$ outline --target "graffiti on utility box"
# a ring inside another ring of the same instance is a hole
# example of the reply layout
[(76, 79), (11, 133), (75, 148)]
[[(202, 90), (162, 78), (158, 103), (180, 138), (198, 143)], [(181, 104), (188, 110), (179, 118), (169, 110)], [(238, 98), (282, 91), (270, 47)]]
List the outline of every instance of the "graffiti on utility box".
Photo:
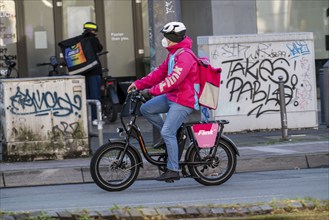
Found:
[(20, 78), (4, 79), (0, 80), (0, 116), (1, 120), (0, 129), (0, 137), (2, 136), (5, 151), (4, 156), (5, 160), (12, 161), (26, 161), (38, 159), (48, 159), (71, 158), (89, 155), (86, 100), (84, 76), (76, 76), (27, 78)]
[[(316, 93), (313, 40), (305, 38), (310, 36), (307, 32), (306, 37), (295, 35), (294, 36), (269, 34), (265, 35), (236, 36), (231, 38), (228, 36), (219, 37), (218, 43), (210, 44), (208, 48), (209, 57), (213, 65), (223, 69), (222, 73), (219, 106), (214, 117), (233, 116), (242, 116), (251, 118), (253, 120), (265, 120), (269, 114), (279, 114), (280, 110), (279, 93), (279, 76), (283, 76), (284, 86), (284, 95), (287, 112), (305, 112), (316, 111)], [(279, 38), (278, 42), (275, 38)]]
[(22, 90), (18, 85), (16, 91), (14, 95), (10, 97), (10, 102), (7, 108), (12, 114), (17, 115), (28, 115), (43, 116), (47, 116), (51, 114), (55, 117), (65, 117), (71, 114), (78, 114), (81, 118), (80, 114), (82, 103), (81, 95), (73, 95), (66, 92), (61, 95), (54, 91), (41, 91), (37, 88), (34, 92), (27, 88)]

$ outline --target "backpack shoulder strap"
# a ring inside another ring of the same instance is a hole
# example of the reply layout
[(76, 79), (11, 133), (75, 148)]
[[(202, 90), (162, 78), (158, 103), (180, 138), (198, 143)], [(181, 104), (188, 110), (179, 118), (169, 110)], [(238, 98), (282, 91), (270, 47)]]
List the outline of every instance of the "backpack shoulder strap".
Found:
[(184, 48), (184, 52), (185, 51), (192, 55), (192, 56), (197, 62), (198, 66), (202, 65), (206, 65), (205, 64), (202, 60), (203, 59), (201, 59), (195, 55), (193, 51), (192, 50), (188, 48)]
[(187, 48), (181, 48), (177, 50), (174, 54), (174, 56), (175, 56), (182, 53), (183, 52), (188, 52), (190, 54), (198, 61), (199, 59), (193, 52), (191, 49)]
[(175, 56), (183, 52), (184, 50), (185, 52), (185, 48), (179, 48), (173, 55)]
[(187, 48), (182, 48), (182, 49), (190, 54), (198, 61), (199, 59), (194, 53), (191, 49)]

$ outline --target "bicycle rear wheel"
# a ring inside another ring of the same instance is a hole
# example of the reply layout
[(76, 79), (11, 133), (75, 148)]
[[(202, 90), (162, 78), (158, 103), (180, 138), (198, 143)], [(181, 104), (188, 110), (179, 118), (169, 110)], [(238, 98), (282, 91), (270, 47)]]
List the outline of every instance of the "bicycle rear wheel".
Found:
[(236, 153), (232, 147), (222, 142), (221, 141), (217, 147), (217, 152), (213, 157), (213, 152), (214, 148), (203, 148), (198, 149), (194, 146), (190, 153), (188, 157), (188, 162), (206, 162), (206, 164), (194, 165), (189, 165), (188, 168), (190, 173), (194, 178), (198, 182), (204, 185), (218, 185), (222, 184), (228, 180), (232, 176), (235, 171), (237, 160)]
[(103, 106), (103, 115), (104, 120), (106, 123), (115, 122), (117, 119), (118, 111), (115, 105), (111, 103), (108, 99), (109, 98), (105, 98), (105, 100)]
[(138, 157), (135, 152), (128, 148), (125, 154), (121, 163), (119, 161), (122, 155), (124, 148), (124, 143), (106, 143), (97, 150), (92, 158), (90, 165), (90, 170), (92, 178), (97, 185), (101, 188), (107, 191), (119, 191), (123, 190), (127, 188), (132, 184), (133, 184), (137, 177), (140, 169), (138, 162)]

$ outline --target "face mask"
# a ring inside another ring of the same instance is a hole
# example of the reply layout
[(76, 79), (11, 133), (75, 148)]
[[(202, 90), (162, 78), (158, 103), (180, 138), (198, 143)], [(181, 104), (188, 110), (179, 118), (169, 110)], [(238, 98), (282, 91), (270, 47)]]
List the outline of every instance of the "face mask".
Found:
[(165, 37), (164, 37), (161, 42), (163, 47), (167, 48), (169, 46), (168, 41)]

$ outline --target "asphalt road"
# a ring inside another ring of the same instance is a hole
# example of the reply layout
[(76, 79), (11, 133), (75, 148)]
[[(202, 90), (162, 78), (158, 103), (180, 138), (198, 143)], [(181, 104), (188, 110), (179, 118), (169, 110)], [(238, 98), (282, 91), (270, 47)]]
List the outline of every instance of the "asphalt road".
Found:
[(127, 190), (120, 192), (107, 192), (99, 188), (94, 184), (78, 184), (47, 186), (14, 188), (0, 189), (0, 206), (2, 211), (57, 211), (66, 210), (75, 211), (84, 209), (93, 210), (104, 210), (115, 206), (152, 207), (164, 207), (180, 205), (230, 204), (237, 203), (248, 203), (267, 202), (277, 199), (299, 198), (310, 197), (318, 199), (329, 199), (329, 168), (323, 168), (321, 169), (314, 169), (260, 172), (255, 172), (236, 174), (227, 182), (220, 186), (203, 186), (191, 179), (183, 179), (174, 183), (163, 183), (149, 180), (137, 181)]

